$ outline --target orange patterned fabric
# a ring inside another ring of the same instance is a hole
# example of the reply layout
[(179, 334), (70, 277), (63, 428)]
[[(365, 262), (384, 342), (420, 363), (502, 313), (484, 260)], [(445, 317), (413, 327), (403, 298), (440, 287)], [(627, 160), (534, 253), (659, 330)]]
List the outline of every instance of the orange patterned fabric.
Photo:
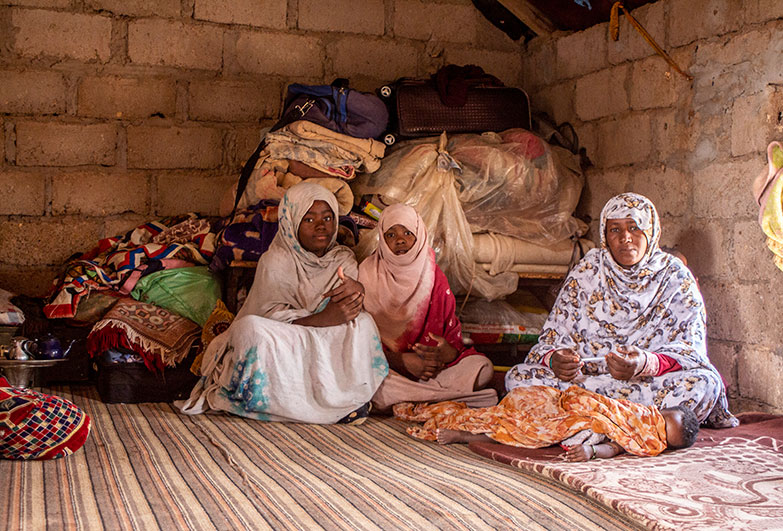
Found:
[(539, 448), (558, 443), (585, 428), (603, 434), (632, 454), (640, 456), (658, 456), (666, 447), (666, 430), (664, 418), (656, 407), (642, 405), (628, 401), (609, 398), (573, 385), (565, 391), (543, 386), (514, 388), (497, 406), (472, 409), (459, 402), (443, 402), (431, 405), (423, 404), (402, 403), (394, 406), (395, 417), (409, 421), (424, 422), (423, 426), (409, 427), (407, 432), (414, 437), (435, 441), (437, 429), (447, 429), (483, 433), (499, 443), (528, 448)]

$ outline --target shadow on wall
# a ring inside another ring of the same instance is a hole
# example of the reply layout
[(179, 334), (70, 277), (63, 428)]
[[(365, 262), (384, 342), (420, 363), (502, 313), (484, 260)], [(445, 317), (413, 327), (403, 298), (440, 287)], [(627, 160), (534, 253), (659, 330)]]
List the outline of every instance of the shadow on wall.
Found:
[[(740, 315), (741, 310), (736, 296), (730, 296), (729, 291), (736, 290), (736, 286), (713, 279), (716, 275), (717, 255), (728, 252), (715, 241), (713, 232), (691, 227), (682, 231), (678, 236), (676, 246), (688, 258), (688, 265), (696, 278), (705, 303), (707, 314), (707, 330), (708, 340), (735, 341), (739, 338), (746, 337), (748, 324), (735, 317)], [(736, 397), (738, 393), (737, 383), (738, 379), (737, 352), (733, 355), (727, 354), (721, 348), (720, 355), (716, 349), (710, 355), (710, 359), (724, 378), (730, 397)]]

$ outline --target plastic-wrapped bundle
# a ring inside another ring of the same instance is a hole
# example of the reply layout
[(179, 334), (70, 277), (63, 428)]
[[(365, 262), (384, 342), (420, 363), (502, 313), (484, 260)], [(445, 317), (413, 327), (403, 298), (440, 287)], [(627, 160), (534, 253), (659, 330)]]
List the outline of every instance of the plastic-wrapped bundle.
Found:
[[(499, 133), (490, 132), (479, 135), (454, 135), (449, 139), (446, 150), (458, 166), (455, 173), (459, 201), (472, 232), (490, 231), (542, 245), (560, 242), (586, 232), (587, 225), (572, 216), (581, 195), (584, 179), (575, 156), (563, 148), (551, 146), (535, 134), (523, 129), (512, 129)], [(387, 156), (381, 169), (374, 174), (361, 176), (353, 189), (360, 194), (380, 194), (386, 202), (394, 202), (409, 194), (416, 195), (410, 176), (422, 174), (436, 155), (432, 145), (433, 138), (408, 143)]]
[[(518, 277), (515, 273), (502, 273), (493, 277), (475, 264), (471, 228), (464, 214), (457, 193), (456, 175), (459, 167), (445, 149), (446, 137), (444, 133), (437, 146), (430, 141), (414, 144), (387, 157), (377, 173), (363, 175), (355, 186), (363, 193), (381, 193), (387, 204), (402, 202), (416, 208), (426, 224), (438, 264), (448, 277), (452, 290), (458, 293), (464, 293), (470, 290), (488, 299), (500, 298), (516, 290)], [(368, 254), (374, 242), (360, 242), (361, 254)]]
[(572, 216), (580, 197), (584, 179), (574, 155), (564, 149), (551, 146), (531, 132), (521, 129), (513, 129), (498, 133), (485, 133), (481, 135), (459, 135), (450, 140), (448, 150), (463, 168), (457, 180), (460, 187), (459, 197), (466, 216), (474, 232), (487, 231), (503, 234), (534, 243), (544, 244), (564, 241), (575, 235), (583, 235), (587, 228), (585, 224)]

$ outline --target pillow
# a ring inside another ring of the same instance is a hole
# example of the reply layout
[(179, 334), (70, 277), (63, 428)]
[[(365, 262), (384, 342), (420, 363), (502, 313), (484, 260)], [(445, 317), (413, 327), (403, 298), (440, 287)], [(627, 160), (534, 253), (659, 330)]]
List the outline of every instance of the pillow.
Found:
[(90, 428), (90, 417), (68, 400), (27, 389), (10, 387), (0, 387), (0, 459), (37, 460), (56, 459), (73, 453), (83, 446), (89, 434)]
[(22, 310), (12, 303), (11, 302), (11, 298), (15, 295), (5, 290), (0, 289), (0, 325), (10, 325), (17, 326), (23, 324), (25, 320)]
[(201, 376), (201, 366), (203, 355), (211, 341), (216, 337), (228, 329), (235, 316), (226, 307), (222, 300), (218, 299), (213, 311), (205, 323), (201, 333), (202, 351), (198, 354), (191, 367), (191, 372), (197, 376)]

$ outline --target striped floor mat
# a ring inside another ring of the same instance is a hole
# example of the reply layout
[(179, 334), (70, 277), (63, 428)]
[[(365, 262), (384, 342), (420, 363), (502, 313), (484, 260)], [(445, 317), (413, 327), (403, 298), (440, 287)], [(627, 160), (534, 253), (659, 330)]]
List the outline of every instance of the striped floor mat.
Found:
[(0, 462), (0, 520), (9, 529), (390, 529), (630, 529), (635, 525), (615, 512), (547, 478), (522, 473), (517, 469), (480, 457), (461, 445), (442, 446), (413, 440), (404, 433), (404, 425), (391, 419), (370, 418), (363, 426), (324, 426), (266, 423), (219, 415), (183, 416), (166, 404), (103, 404), (92, 387), (65, 387), (46, 390), (74, 401), (93, 418), (93, 429), (85, 448), (68, 458), (46, 462)]

